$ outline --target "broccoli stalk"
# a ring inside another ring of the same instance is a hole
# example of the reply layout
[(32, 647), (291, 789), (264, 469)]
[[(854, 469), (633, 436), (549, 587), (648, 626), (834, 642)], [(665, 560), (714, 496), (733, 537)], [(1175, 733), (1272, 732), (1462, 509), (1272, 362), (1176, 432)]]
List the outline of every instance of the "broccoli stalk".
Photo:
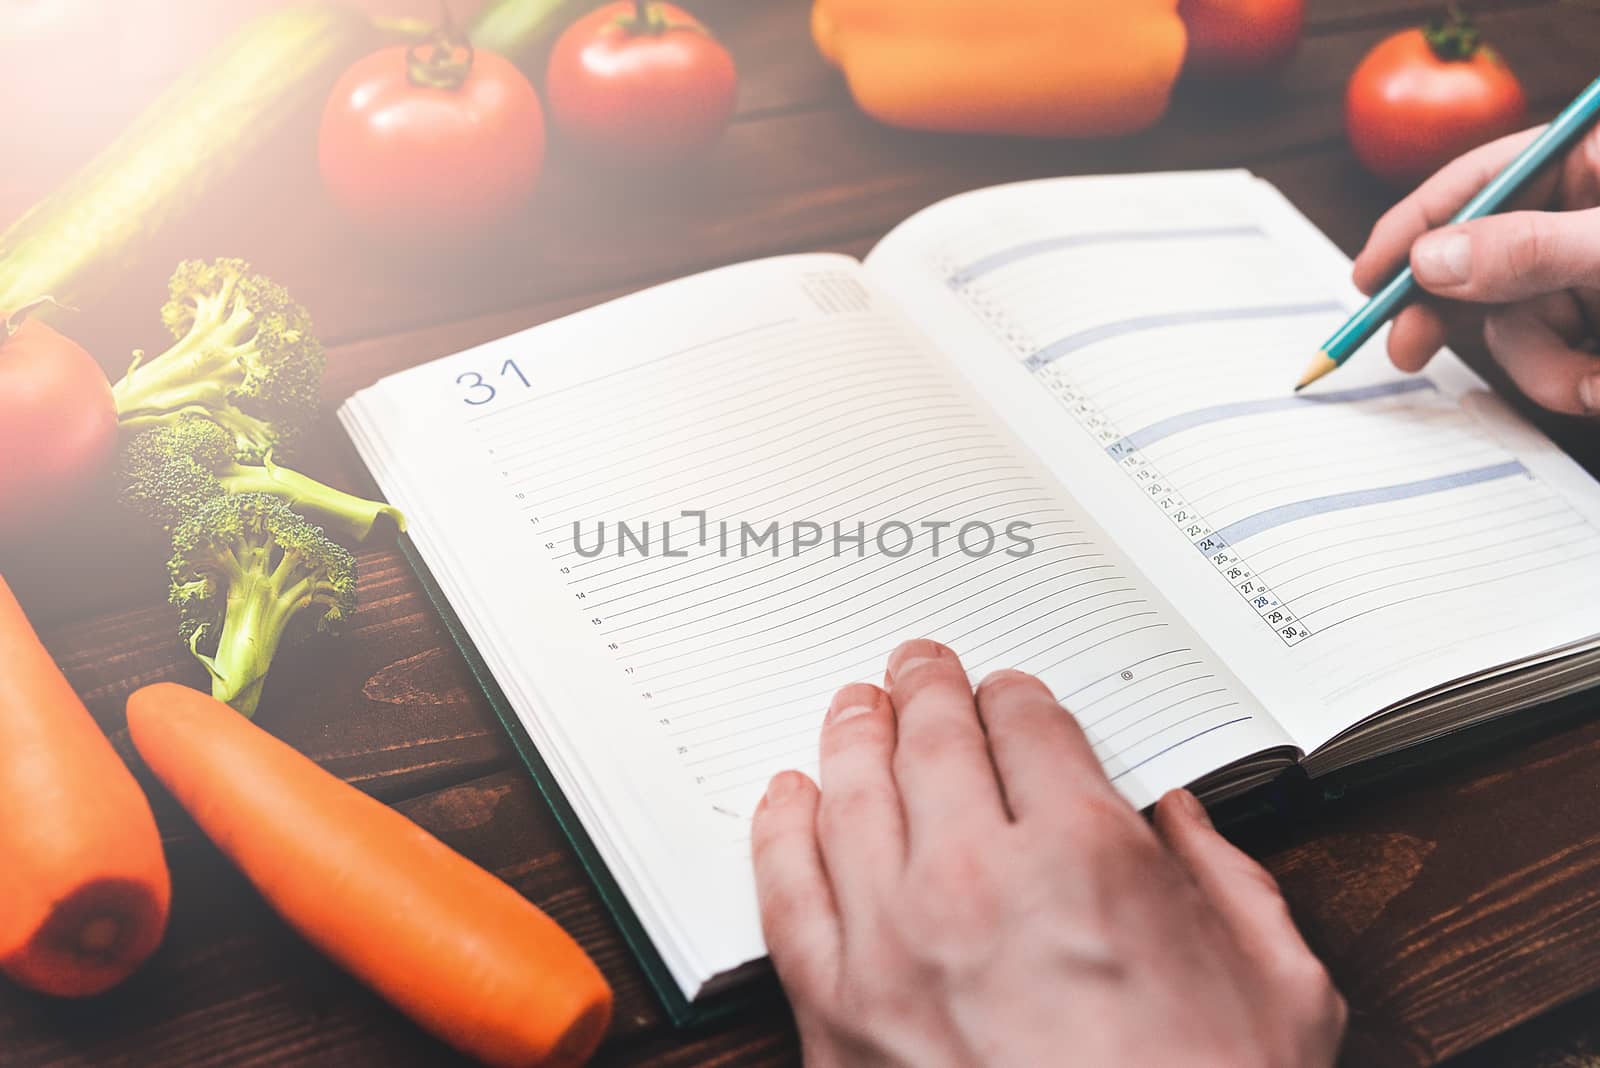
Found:
[(183, 612), (180, 632), (212, 678), (212, 694), (250, 717), (258, 706), (265, 680), (279, 647), (318, 632), (334, 631), (355, 607), (355, 562), (349, 553), (275, 497), (260, 493), (214, 496), (174, 530), (170, 599)]
[(309, 314), (280, 286), (252, 272), (243, 260), (221, 259), (213, 262), (185, 261), (169, 280), (169, 299), (161, 313), (177, 343), (148, 362), (139, 352), (126, 375), (112, 388), (122, 427), (135, 431), (168, 424), (187, 415), (205, 415), (233, 434), (238, 458), (258, 463), (274, 450), (283, 451), (315, 415), (325, 355), (312, 330)]
[(365, 499), (329, 486), (294, 470), (274, 463), (269, 454), (260, 466), (236, 464), (216, 473), (225, 491), (231, 494), (262, 493), (278, 497), (310, 520), (329, 528), (343, 539), (364, 543), (371, 537), (380, 517), (387, 517), (398, 531), (405, 531), (404, 515), (388, 503)]
[(169, 531), (198, 509), (209, 497), (219, 494), (265, 493), (279, 498), (312, 521), (330, 529), (340, 540), (366, 542), (378, 526), (380, 517), (387, 517), (398, 531), (405, 530), (405, 519), (400, 511), (382, 502), (368, 500), (336, 489), (289, 468), (276, 464), (269, 453), (259, 465), (237, 460), (234, 436), (211, 419), (190, 415), (143, 432), (124, 445), (118, 457), (123, 501)]

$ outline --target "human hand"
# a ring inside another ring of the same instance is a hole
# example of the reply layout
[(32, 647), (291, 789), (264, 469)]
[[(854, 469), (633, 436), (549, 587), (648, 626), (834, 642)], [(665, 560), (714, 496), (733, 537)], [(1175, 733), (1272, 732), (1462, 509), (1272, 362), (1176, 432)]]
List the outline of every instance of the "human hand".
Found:
[(885, 691), (862, 683), (838, 691), (821, 733), (821, 790), (797, 771), (775, 776), (754, 819), (752, 842), (763, 922), (773, 964), (788, 991), (810, 1068), (1063, 1064), (1326, 1065), (1333, 1061), (1345, 1019), (1344, 1003), (1298, 933), (1270, 874), (1218, 835), (1191, 794), (1173, 790), (1155, 807), (1154, 828), (1114, 791), (1080, 728), (1036, 678), (1017, 672), (995, 672), (973, 693), (956, 654), (934, 641), (905, 642), (890, 658)]
[(1355, 264), (1355, 283), (1366, 293), (1376, 292), (1408, 259), (1421, 287), (1448, 304), (1418, 303), (1405, 308), (1394, 320), (1388, 343), (1391, 359), (1400, 370), (1419, 371), (1446, 341), (1447, 329), (1442, 307), (1465, 304), (1473, 326), (1480, 329), (1491, 352), (1529, 398), (1546, 408), (1570, 414), (1600, 414), (1600, 362), (1594, 347), (1600, 336), (1600, 129), (1592, 132), (1524, 196), (1526, 209), (1437, 230), (1538, 134), (1534, 129), (1483, 146), (1446, 166), (1381, 218)]

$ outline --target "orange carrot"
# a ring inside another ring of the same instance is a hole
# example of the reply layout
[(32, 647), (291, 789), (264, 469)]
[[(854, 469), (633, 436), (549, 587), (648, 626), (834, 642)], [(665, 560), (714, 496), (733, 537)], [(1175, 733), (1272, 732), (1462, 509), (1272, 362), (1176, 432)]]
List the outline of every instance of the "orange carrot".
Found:
[(6, 582), (0, 577), (0, 970), (27, 987), (53, 995), (84, 996), (100, 993), (128, 976), (161, 942), (168, 915), (171, 887), (159, 834), (150, 806), (131, 774), (38, 639)]
[(285, 920), (318, 948), (422, 1026), (462, 1050), (494, 1066), (576, 1066), (590, 1057), (609, 1027), (613, 995), (602, 975), (574, 940), (529, 901), (389, 807), (335, 777), (208, 694), (165, 682), (143, 688), (130, 696), (127, 713), (132, 740), (152, 770)]

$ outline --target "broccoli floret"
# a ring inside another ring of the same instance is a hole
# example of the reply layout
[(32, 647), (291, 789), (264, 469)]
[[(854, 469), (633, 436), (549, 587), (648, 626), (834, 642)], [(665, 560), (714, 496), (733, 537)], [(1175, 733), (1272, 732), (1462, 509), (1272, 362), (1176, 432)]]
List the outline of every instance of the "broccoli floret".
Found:
[(233, 435), (206, 417), (189, 415), (144, 431), (125, 443), (119, 454), (119, 483), (125, 503), (169, 532), (211, 498), (219, 494), (267, 493), (279, 498), (312, 521), (326, 527), (342, 540), (364, 542), (377, 530), (379, 517), (387, 517), (398, 531), (406, 529), (403, 515), (397, 508), (338, 490), (274, 462), (269, 454), (261, 464), (242, 463), (236, 457)]
[(182, 612), (181, 634), (212, 677), (212, 694), (250, 717), (258, 706), (264, 682), (280, 644), (335, 629), (354, 611), (356, 582), (355, 563), (350, 553), (275, 497), (257, 493), (213, 496), (174, 530), (170, 599)]
[[(122, 503), (168, 533), (211, 500), (226, 493), (212, 469), (221, 463), (234, 463), (231, 436), (215, 424), (198, 417), (186, 417), (171, 424), (143, 431), (124, 443), (118, 454), (117, 482)], [(200, 451), (190, 451), (190, 445), (198, 449), (214, 447), (220, 441), (222, 456), (206, 456)], [(213, 428), (214, 432), (193, 433), (200, 424)]]
[(241, 259), (220, 259), (213, 262), (184, 261), (169, 280), (170, 298), (162, 310), (162, 319), (177, 340), (171, 348), (147, 361), (139, 353), (125, 376), (113, 388), (121, 425), (132, 432), (169, 423), (185, 415), (200, 413), (232, 433), (235, 455), (243, 461), (260, 462), (272, 451), (284, 452), (316, 414), (325, 355), (313, 332), (309, 315), (282, 287), (257, 274)]

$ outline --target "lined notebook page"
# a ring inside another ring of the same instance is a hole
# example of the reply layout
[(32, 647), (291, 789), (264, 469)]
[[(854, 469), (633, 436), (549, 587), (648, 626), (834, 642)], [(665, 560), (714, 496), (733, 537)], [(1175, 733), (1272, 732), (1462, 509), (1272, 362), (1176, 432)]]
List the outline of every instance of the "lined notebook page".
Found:
[[(832, 692), (852, 680), (880, 681), (888, 653), (903, 639), (927, 635), (953, 646), (976, 677), (1002, 666), (1036, 671), (1077, 711), (1115, 782), (1138, 804), (1235, 759), (1288, 742), (1202, 642), (914, 331), (870, 292), (856, 263), (837, 257), (794, 257), (705, 275), (394, 377), (352, 405), (363, 452), (392, 455), (374, 466), (389, 497), (410, 511), (431, 567), (449, 576), (451, 600), (469, 604), (474, 640), (495, 649), (495, 674), (521, 679), (519, 712), (602, 822), (618, 858), (653, 880), (663, 864), (697, 871), (663, 902), (702, 942), (712, 929), (737, 932), (711, 972), (761, 954), (749, 889), (748, 820), (770, 776), (787, 767), (815, 772), (818, 728)], [(707, 881), (734, 887), (732, 901), (705, 892)], [(649, 844), (664, 839), (673, 844), (666, 861)]]
[[(1349, 265), (1272, 190), (1242, 173), (1045, 182), (976, 193), (930, 210), (886, 240), (868, 264), (923, 322), (932, 323), (997, 405), (1115, 533), (1141, 548), (1136, 557), (1309, 750), (1362, 715), (1446, 680), (1593, 635), (1585, 605), (1600, 588), (1600, 537), (1594, 521), (1595, 487), (1546, 441), (1524, 428), (1449, 355), (1415, 378), (1393, 372), (1378, 345), (1302, 396), (1288, 389), (1316, 344), (1360, 305), (1344, 277)], [(1558, 605), (1524, 593), (1553, 583), (1575, 591)]]

